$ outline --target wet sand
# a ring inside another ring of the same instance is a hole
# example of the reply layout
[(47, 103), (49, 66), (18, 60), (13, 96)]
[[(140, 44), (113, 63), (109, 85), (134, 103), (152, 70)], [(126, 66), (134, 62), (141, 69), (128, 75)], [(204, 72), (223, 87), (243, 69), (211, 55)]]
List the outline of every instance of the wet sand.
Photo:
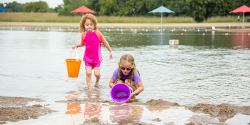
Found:
[[(45, 106), (40, 104), (37, 104), (29, 106), (27, 105), (28, 103), (33, 101), (38, 103), (41, 102), (42, 102), (42, 100), (33, 98), (20, 97), (16, 97), (0, 96), (0, 124), (6, 124), (6, 121), (15, 122), (17, 122), (23, 120), (34, 119), (38, 119), (39, 116), (42, 116), (56, 111), (51, 110)], [(48, 103), (47, 105), (49, 105)]]
[[(241, 27), (250, 28), (250, 23), (175, 23), (155, 24), (149, 24), (137, 23), (139, 24), (134, 23), (128, 24), (130, 23), (98, 23), (98, 27), (114, 27), (121, 28), (121, 27), (125, 28), (146, 27), (213, 27), (211, 26), (220, 27), (229, 27), (229, 25), (232, 27)], [(0, 26), (48, 26), (73, 27), (79, 27), (79, 23), (42, 23), (24, 22), (0, 22)]]
[[(213, 124), (219, 124), (223, 125), (226, 120), (233, 117), (238, 114), (250, 115), (250, 106), (239, 106), (228, 104), (224, 104), (224, 103), (219, 105), (207, 104), (200, 103), (193, 106), (189, 106), (181, 105), (175, 102), (171, 102), (160, 99), (158, 100), (151, 99), (145, 103), (136, 101), (128, 103), (126, 104), (133, 106), (137, 105), (141, 105), (145, 106), (150, 110), (154, 110), (154, 108), (159, 109), (165, 109), (171, 107), (184, 107), (188, 110), (198, 113), (208, 114), (203, 116), (197, 115), (198, 116), (193, 116), (187, 121), (191, 121), (187, 125)], [(46, 115), (56, 111), (51, 110), (45, 106), (51, 104), (42, 105), (38, 103), (43, 101), (42, 100), (33, 98), (17, 97), (0, 96), (0, 124), (6, 124), (7, 121), (13, 122), (17, 122), (23, 120), (36, 119), (40, 116)], [(71, 103), (80, 104), (93, 103), (111, 105), (120, 105), (123, 103), (117, 103), (106, 101), (97, 101), (75, 100), (62, 100), (60, 101), (55, 101), (58, 103)], [(94, 117), (94, 118), (84, 121), (83, 125), (87, 124), (91, 124), (95, 125), (99, 124), (99, 119)], [(27, 106), (27, 102), (35, 101), (38, 104), (30, 106)], [(156, 118), (151, 121), (161, 122), (160, 118)], [(137, 123), (132, 124), (148, 125), (149, 124), (142, 122)], [(174, 125), (174, 123), (166, 123), (164, 124), (170, 125)], [(217, 119), (220, 121), (215, 121), (212, 117)], [(210, 117), (206, 116), (209, 115)]]

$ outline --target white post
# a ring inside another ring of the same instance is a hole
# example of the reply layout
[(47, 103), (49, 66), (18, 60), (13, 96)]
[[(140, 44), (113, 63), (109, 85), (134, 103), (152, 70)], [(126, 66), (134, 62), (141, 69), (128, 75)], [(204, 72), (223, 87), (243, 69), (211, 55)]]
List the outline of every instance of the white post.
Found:
[(162, 23), (162, 12), (161, 14), (161, 25)]

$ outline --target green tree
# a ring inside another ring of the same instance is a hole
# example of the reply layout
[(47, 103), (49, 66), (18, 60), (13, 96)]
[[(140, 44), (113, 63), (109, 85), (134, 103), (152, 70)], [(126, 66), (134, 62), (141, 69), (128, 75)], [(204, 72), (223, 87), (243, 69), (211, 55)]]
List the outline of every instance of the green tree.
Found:
[(64, 4), (62, 8), (60, 9), (58, 9), (58, 15), (61, 16), (74, 15), (69, 12), (70, 0), (63, 0)]
[[(6, 5), (5, 9), (9, 11), (10, 12), (23, 12), (24, 4), (18, 3), (16, 1), (12, 1), (14, 2), (6, 3)], [(3, 4), (2, 5), (3, 7)]]
[(58, 11), (63, 9), (63, 6), (61, 5), (57, 5), (59, 6), (55, 7), (54, 11), (55, 9), (55, 12), (59, 12)]
[(32, 11), (33, 5), (32, 4), (34, 3), (26, 3), (24, 7), (24, 10), (22, 11), (27, 12), (31, 12)]
[(188, 6), (188, 4), (180, 2), (180, 0), (175, 0), (177, 1), (170, 1), (168, 7), (168, 8), (176, 13), (172, 14), (172, 15), (177, 16), (186, 16), (190, 15), (190, 10)]
[(190, 8), (192, 12), (189, 14), (191, 14), (190, 16), (194, 18), (195, 21), (200, 22), (204, 21), (205, 20), (206, 10), (206, 2), (207, 4), (208, 0), (186, 0), (190, 6)]
[(90, 9), (96, 12), (96, 15), (99, 15), (99, 13), (98, 13), (100, 10), (99, 0), (90, 0), (89, 4), (88, 5)]
[(24, 6), (26, 5), (23, 4), (15, 6), (12, 10), (14, 12), (23, 12), (24, 8)]
[(149, 12), (148, 7), (149, 4), (148, 3), (152, 1), (150, 0), (99, 0), (100, 9), (99, 14), (100, 15), (104, 15), (121, 16), (135, 16), (147, 14)]
[(149, 13), (150, 10), (148, 10), (147, 5), (148, 2), (149, 4), (150, 0), (127, 0), (126, 3), (126, 5), (129, 10), (129, 16), (134, 16), (143, 15)]
[(114, 16), (118, 15), (116, 13), (119, 11), (120, 7), (118, 5), (117, 0), (99, 0), (99, 5), (101, 6), (100, 9), (100, 15), (105, 15), (110, 16), (110, 15)]
[(0, 7), (4, 8), (4, 7), (3, 3), (0, 3)]
[(48, 2), (40, 1), (38, 2), (34, 2), (26, 3), (24, 7), (24, 12), (47, 12), (48, 9), (49, 11), (49, 7), (47, 3)]

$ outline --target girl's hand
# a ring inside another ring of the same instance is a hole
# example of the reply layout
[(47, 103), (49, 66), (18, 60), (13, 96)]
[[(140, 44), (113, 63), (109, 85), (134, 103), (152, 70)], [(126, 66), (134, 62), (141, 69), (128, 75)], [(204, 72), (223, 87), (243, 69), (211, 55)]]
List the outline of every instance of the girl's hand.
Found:
[(110, 60), (113, 59), (113, 56), (111, 51), (109, 57)]
[(74, 45), (73, 44), (72, 49), (74, 49), (78, 46)]

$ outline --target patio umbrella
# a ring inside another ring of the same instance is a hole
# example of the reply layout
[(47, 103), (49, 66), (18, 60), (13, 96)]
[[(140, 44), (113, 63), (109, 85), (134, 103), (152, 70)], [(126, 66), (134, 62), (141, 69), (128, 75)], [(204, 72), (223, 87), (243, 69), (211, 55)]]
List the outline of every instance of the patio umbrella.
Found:
[(231, 13), (243, 13), (243, 24), (244, 22), (244, 17), (245, 13), (250, 12), (250, 8), (245, 5), (242, 6), (230, 12)]
[[(87, 13), (96, 13), (96, 12), (84, 6), (82, 6), (70, 12), (73, 13), (84, 13), (82, 14)], [(73, 17), (73, 22), (74, 20), (74, 15)]]
[(96, 12), (84, 6), (82, 6), (78, 8), (70, 12), (73, 13), (96, 13)]
[(161, 13), (161, 25), (162, 23), (162, 13), (174, 13), (174, 12), (168, 9), (163, 6), (161, 6), (157, 8), (156, 9), (149, 12), (150, 13)]

